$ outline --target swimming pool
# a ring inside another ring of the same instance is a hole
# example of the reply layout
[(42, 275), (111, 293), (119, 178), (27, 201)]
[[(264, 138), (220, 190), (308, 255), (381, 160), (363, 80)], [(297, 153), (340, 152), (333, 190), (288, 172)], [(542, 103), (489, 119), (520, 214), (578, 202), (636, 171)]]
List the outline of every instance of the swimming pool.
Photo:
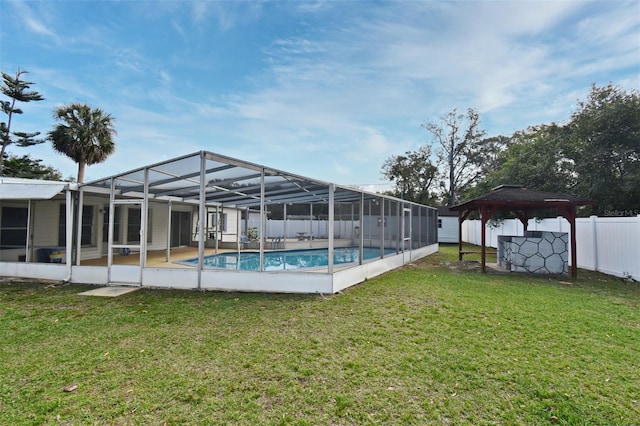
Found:
[[(291, 250), (270, 251), (264, 252), (264, 271), (292, 270), (328, 267), (328, 249), (319, 249)], [(259, 252), (228, 252), (204, 257), (204, 267), (230, 270), (259, 271)], [(359, 262), (359, 247), (342, 247), (334, 249), (334, 266)], [(363, 260), (380, 258), (380, 248), (365, 247), (363, 251)], [(197, 267), (198, 258), (177, 262), (178, 263)], [(395, 249), (385, 249), (385, 255), (395, 253)]]

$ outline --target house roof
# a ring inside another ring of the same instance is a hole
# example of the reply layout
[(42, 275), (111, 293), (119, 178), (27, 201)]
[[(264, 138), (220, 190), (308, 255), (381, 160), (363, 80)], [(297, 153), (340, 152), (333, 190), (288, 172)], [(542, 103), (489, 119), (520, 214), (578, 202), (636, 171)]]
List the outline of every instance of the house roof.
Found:
[(571, 195), (543, 191), (531, 190), (518, 185), (501, 185), (489, 192), (464, 203), (451, 207), (450, 210), (455, 211), (462, 211), (483, 206), (490, 206), (495, 207), (500, 210), (531, 210), (551, 208), (556, 208), (559, 206), (571, 206), (592, 205), (596, 204), (596, 201)]
[[(108, 193), (112, 181), (118, 196), (141, 197), (147, 191), (151, 199), (164, 199), (197, 203), (200, 199), (202, 183), (207, 205), (231, 206), (241, 208), (256, 208), (260, 205), (263, 180), (265, 204), (328, 203), (330, 183), (206, 151), (200, 151), (194, 153), (87, 183), (83, 186), (94, 191)], [(346, 202), (358, 202), (362, 197), (366, 200), (383, 197), (380, 195), (345, 186), (335, 185), (334, 199), (335, 203)]]
[(451, 211), (449, 207), (450, 206), (438, 206), (437, 208), (438, 212), (438, 216), (451, 217), (458, 217), (458, 215), (459, 215), (457, 211)]
[(0, 179), (0, 200), (41, 200), (50, 199), (64, 190), (70, 184), (65, 182), (55, 181), (39, 180), (16, 178), (8, 178), (4, 177)]

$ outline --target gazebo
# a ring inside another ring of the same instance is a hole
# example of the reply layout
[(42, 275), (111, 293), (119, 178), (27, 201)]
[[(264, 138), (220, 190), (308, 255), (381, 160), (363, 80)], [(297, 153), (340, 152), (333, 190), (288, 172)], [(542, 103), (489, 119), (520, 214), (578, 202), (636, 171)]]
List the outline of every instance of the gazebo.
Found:
[(481, 271), (486, 273), (486, 233), (485, 226), (488, 220), (498, 211), (511, 212), (520, 220), (526, 233), (531, 211), (554, 209), (570, 223), (571, 278), (575, 278), (577, 274), (576, 243), (576, 206), (595, 205), (596, 201), (569, 195), (542, 191), (530, 190), (519, 185), (500, 185), (488, 193), (464, 203), (450, 207), (450, 210), (459, 212), (458, 226), (459, 234), (459, 260), (462, 260), (464, 254), (470, 252), (462, 250), (462, 224), (472, 212), (478, 211), (481, 219)]

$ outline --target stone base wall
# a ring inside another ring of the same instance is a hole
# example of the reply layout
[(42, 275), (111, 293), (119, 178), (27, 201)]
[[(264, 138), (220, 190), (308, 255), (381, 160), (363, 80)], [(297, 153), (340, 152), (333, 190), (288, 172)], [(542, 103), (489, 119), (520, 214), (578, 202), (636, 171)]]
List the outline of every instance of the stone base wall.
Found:
[(568, 275), (568, 234), (559, 232), (533, 231), (528, 231), (526, 236), (498, 236), (498, 265), (510, 271), (543, 274), (561, 274)]

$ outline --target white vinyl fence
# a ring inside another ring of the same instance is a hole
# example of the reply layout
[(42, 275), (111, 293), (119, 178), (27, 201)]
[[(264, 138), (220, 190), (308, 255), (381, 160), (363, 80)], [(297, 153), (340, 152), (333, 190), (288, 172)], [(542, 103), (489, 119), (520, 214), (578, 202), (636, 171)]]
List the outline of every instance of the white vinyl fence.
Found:
[[(268, 219), (266, 222), (266, 229), (265, 236), (270, 237), (275, 237), (282, 236), (288, 238), (296, 238), (298, 234), (302, 232), (314, 238), (328, 239), (328, 221), (323, 219), (306, 220), (304, 219), (288, 219), (285, 226), (285, 220), (278, 220)], [(359, 220), (334, 220), (334, 237), (340, 239), (349, 239), (358, 238), (361, 225)], [(372, 238), (380, 238), (380, 229), (377, 216), (365, 216), (363, 220), (365, 240)], [(259, 227), (260, 223), (259, 219), (250, 219), (248, 222), (248, 227)], [(396, 222), (385, 221), (387, 230), (391, 226), (395, 226)], [(242, 226), (242, 232), (246, 232), (244, 220)]]
[[(640, 215), (629, 217), (600, 217), (594, 216), (576, 219), (576, 238), (578, 267), (620, 277), (631, 278), (640, 282)], [(494, 227), (487, 223), (486, 228), (486, 246), (497, 248), (497, 235), (523, 235), (523, 227), (518, 219), (509, 219), (503, 221), (499, 226)], [(533, 231), (570, 232), (570, 227), (568, 221), (561, 217), (541, 220), (529, 219), (528, 230)], [(481, 245), (481, 220), (466, 220), (462, 226), (462, 240), (469, 243)]]
[[(266, 229), (265, 236), (270, 237), (275, 237), (282, 236), (288, 238), (296, 238), (298, 233), (304, 232), (308, 236), (315, 238), (328, 238), (328, 220), (295, 220), (289, 219), (286, 223), (286, 233), (285, 230), (285, 220), (274, 220), (270, 219), (266, 221)], [(355, 232), (355, 228), (359, 226), (359, 221), (336, 220), (334, 223), (335, 238), (354, 238)], [(259, 227), (260, 223), (259, 219), (252, 219), (248, 221), (248, 227)], [(242, 232), (246, 232), (244, 220), (242, 226)]]

